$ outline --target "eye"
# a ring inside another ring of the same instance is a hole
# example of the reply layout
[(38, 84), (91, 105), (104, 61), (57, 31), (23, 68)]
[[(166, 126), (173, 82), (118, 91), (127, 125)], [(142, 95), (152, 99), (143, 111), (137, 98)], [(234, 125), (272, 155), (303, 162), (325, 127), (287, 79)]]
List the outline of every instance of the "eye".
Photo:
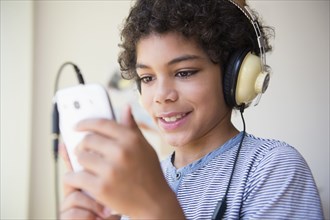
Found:
[(142, 78), (141, 76), (139, 80), (141, 81), (141, 82), (146, 84), (147, 83), (151, 82), (154, 78), (151, 76), (142, 76)]
[(187, 78), (197, 73), (199, 71), (195, 70), (187, 70), (185, 71), (180, 71), (176, 73), (176, 76), (180, 78)]

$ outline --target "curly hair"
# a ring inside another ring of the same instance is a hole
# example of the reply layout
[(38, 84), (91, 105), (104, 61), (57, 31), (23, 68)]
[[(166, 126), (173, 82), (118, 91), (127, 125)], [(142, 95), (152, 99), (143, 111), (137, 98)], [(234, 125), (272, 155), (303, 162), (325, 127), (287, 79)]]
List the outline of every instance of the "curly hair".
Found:
[[(259, 54), (259, 49), (255, 31), (249, 19), (233, 4), (227, 0), (137, 0), (134, 6), (132, 7), (121, 32), (121, 38), (122, 44), (120, 44), (121, 50), (118, 60), (122, 73), (122, 77), (126, 79), (137, 79), (136, 68), (136, 45), (140, 39), (152, 33), (162, 34), (173, 31), (181, 34), (185, 37), (196, 41), (214, 63), (224, 64), (228, 61), (230, 54), (242, 48), (250, 48), (257, 54)], [(265, 50), (270, 52), (269, 36), (272, 35), (272, 28), (261, 26), (261, 31), (265, 38)], [(257, 16), (255, 11), (253, 15)]]

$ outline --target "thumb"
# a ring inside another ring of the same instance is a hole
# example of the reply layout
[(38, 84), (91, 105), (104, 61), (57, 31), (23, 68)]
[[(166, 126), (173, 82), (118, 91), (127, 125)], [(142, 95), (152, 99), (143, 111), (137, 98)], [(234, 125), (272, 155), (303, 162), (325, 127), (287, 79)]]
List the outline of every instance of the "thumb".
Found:
[(122, 124), (123, 124), (132, 128), (138, 128), (138, 126), (132, 114), (132, 110), (130, 105), (126, 105), (124, 109), (122, 115)]

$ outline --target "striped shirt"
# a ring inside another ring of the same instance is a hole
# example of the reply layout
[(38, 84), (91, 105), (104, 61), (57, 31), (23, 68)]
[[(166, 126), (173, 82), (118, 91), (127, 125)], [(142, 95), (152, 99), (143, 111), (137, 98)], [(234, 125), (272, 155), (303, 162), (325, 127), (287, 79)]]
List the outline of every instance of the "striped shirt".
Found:
[[(303, 158), (294, 148), (283, 142), (275, 140), (269, 140), (257, 138), (252, 135), (247, 134), (244, 139), (228, 194), (227, 199), (227, 207), (224, 218), (231, 219), (323, 219), (323, 216), (320, 199), (312, 174), (306, 162)], [(173, 155), (161, 162), (162, 168), (166, 179), (171, 188), (175, 192), (187, 219), (211, 219), (218, 201), (221, 200), (225, 193), (231, 173), (237, 150), (243, 134), (244, 133), (240, 133), (222, 146), (198, 160), (180, 169), (176, 169), (171, 162)]]

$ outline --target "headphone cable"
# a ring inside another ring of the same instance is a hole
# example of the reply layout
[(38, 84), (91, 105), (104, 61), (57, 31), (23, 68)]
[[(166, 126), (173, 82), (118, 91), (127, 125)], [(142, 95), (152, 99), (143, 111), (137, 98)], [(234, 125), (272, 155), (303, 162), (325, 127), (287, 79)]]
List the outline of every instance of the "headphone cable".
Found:
[(227, 197), (230, 187), (231, 183), (234, 173), (237, 161), (238, 161), (239, 154), (246, 134), (246, 128), (245, 121), (243, 113), (244, 113), (245, 105), (246, 104), (241, 104), (243, 105), (239, 106), (240, 113), (243, 125), (243, 131), (239, 146), (237, 150), (233, 166), (231, 173), (226, 190), (225, 194), (221, 200), (217, 203), (215, 210), (212, 217), (212, 220), (218, 220), (222, 219), (225, 213), (227, 206)]
[(59, 211), (60, 213), (59, 206), (59, 202), (60, 204), (59, 197), (59, 188), (58, 184), (59, 180), (59, 170), (58, 157), (60, 132), (59, 123), (59, 114), (55, 96), (58, 89), (59, 83), (59, 79), (61, 75), (62, 71), (65, 66), (69, 65), (73, 66), (75, 72), (78, 80), (79, 84), (85, 84), (83, 77), (78, 66), (71, 62), (64, 62), (66, 63), (62, 64), (57, 73), (54, 88), (53, 110), (52, 115), (52, 126), (53, 144), (54, 165), (55, 197), (55, 198), (56, 219), (59, 219)]

